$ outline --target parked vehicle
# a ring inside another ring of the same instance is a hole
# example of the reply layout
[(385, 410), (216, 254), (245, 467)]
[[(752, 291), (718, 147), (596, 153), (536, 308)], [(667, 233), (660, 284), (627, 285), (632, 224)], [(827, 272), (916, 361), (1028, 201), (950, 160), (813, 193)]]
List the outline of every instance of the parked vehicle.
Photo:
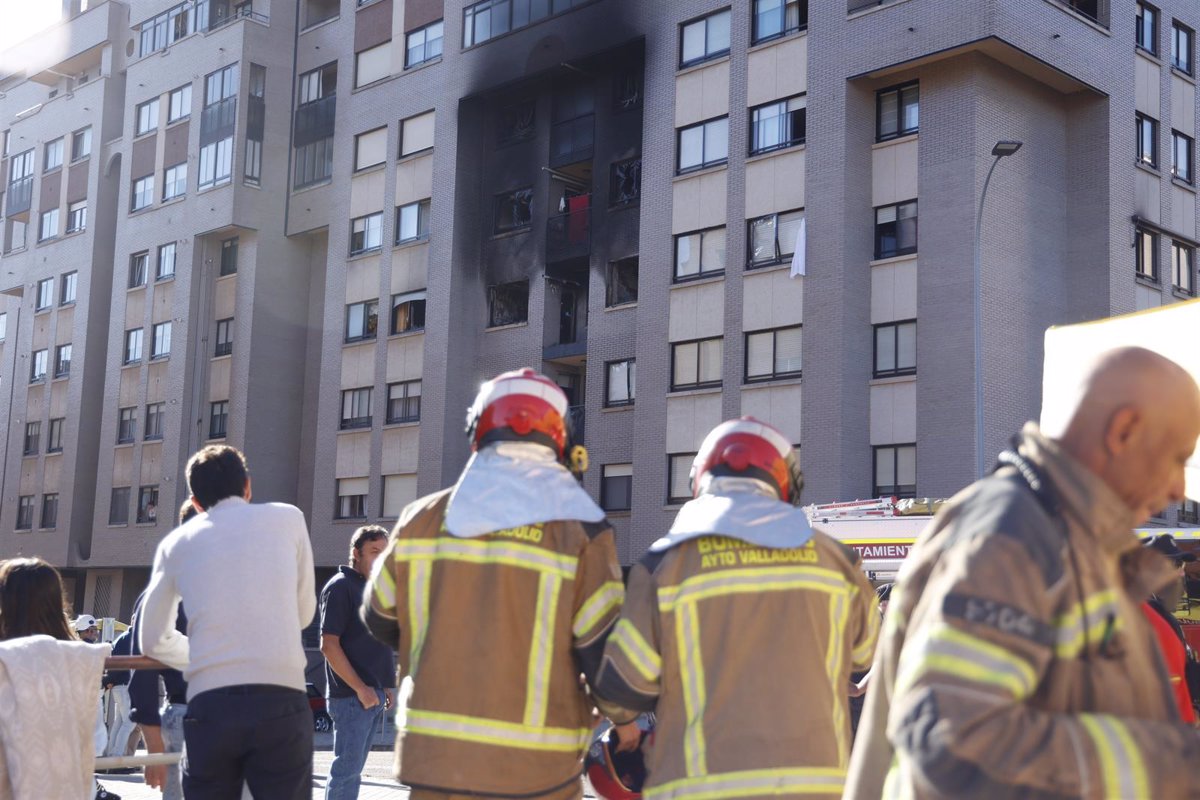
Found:
[(311, 682), (306, 684), (306, 690), (310, 707), (312, 711), (314, 730), (321, 733), (331, 732), (333, 725), (332, 720), (326, 708), (326, 701), (322, 693)]

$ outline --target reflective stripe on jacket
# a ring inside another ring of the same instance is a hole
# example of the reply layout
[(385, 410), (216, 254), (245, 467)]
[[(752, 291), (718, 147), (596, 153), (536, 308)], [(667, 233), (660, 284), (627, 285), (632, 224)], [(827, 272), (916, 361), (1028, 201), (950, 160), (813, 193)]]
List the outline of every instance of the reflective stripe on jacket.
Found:
[(657, 711), (655, 740), (647, 759), (646, 797), (715, 800), (726, 798), (840, 796), (849, 753), (848, 689), (851, 669), (869, 665), (878, 628), (875, 596), (852, 551), (819, 533), (802, 548), (768, 549), (725, 537), (705, 537), (686, 541), (661, 554), (652, 554), (633, 568), (621, 618), (608, 641), (595, 692), (622, 707)]
[(592, 704), (578, 680), (580, 672), (592, 679), (625, 595), (610, 525), (562, 521), (532, 525), (467, 539), (450, 536), (442, 526), (448, 491), (418, 500), (406, 509), (373, 573), (364, 614), (376, 634), (394, 621), (402, 669), (414, 678), (406, 725), (397, 742), (397, 775), (405, 784), (452, 793), (532, 797), (557, 790), (577, 779), (590, 734)]
[(1131, 531), (1132, 513), (1109, 488), (1030, 425), (1023, 433), (1020, 454), (1040, 470), (1050, 490), (1040, 498), (1014, 468), (1007, 467), (963, 491), (940, 512), (914, 546), (892, 594), (851, 761), (845, 798), (872, 800), (880, 798), (1177, 798), (1200, 797), (1200, 785), (1182, 765), (1195, 763), (1200, 751), (1199, 735), (1180, 721), (1157, 645), (1138, 604), (1172, 576), (1168, 562), (1142, 547)]

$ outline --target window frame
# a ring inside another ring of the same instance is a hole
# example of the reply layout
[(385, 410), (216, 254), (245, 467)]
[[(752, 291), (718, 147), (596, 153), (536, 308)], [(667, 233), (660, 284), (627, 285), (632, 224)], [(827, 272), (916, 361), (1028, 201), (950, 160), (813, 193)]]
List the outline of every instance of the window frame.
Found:
[(46, 381), (49, 368), (49, 348), (42, 348), (32, 352), (31, 357), (30, 383), (42, 383)]
[(87, 218), (88, 204), (86, 199), (68, 204), (67, 211), (67, 224), (65, 233), (70, 234), (81, 232), (86, 230), (87, 226)]
[[(373, 426), (373, 386), (367, 386), (345, 389), (341, 390), (341, 410), (339, 420), (339, 430), (357, 430), (368, 429)], [(348, 403), (351, 410), (360, 412), (364, 409), (360, 405), (365, 397), (366, 415), (347, 416)]]
[[(69, 377), (71, 365), (72, 349), (72, 342), (55, 346), (54, 367), (54, 378), (58, 378)], [(66, 359), (63, 358), (65, 353)]]
[[(382, 211), (380, 211), (350, 219), (350, 229), (349, 256), (357, 256), (382, 250)], [(373, 246), (368, 243), (372, 228), (371, 219), (376, 219), (375, 229), (377, 241)], [(355, 241), (356, 236), (362, 236), (361, 246), (356, 249)], [(362, 222), (362, 231), (356, 231), (355, 226)]]
[[(782, 380), (802, 378), (803, 368), (792, 370), (778, 371), (777, 341), (778, 334), (783, 331), (799, 331), (801, 339), (801, 354), (803, 345), (803, 324), (795, 324), (743, 332), (743, 385), (750, 385)], [(750, 375), (750, 337), (767, 335), (771, 334), (771, 360), (772, 372), (764, 374)]]
[(163, 439), (163, 432), (165, 425), (166, 402), (146, 403), (143, 432), (143, 441), (159, 441)]
[[(222, 440), (228, 438), (228, 421), (229, 415), (228, 400), (210, 401), (208, 440)], [(219, 419), (221, 425), (217, 425)]]
[(57, 526), (57, 517), (60, 494), (57, 492), (51, 493), (43, 493), (42, 498), (41, 514), (38, 526), (40, 530), (54, 530)]
[[(1195, 30), (1177, 20), (1172, 20), (1171, 67), (1185, 75), (1193, 76)], [(1186, 48), (1180, 48), (1180, 39), (1186, 40)], [(1180, 58), (1180, 53), (1185, 50), (1186, 62)]]
[(63, 306), (76, 304), (77, 300), (78, 269), (61, 274), (60, 279), (59, 305)]
[[(159, 484), (139, 486), (139, 493), (137, 501), (136, 523), (147, 525), (157, 524), (157, 513), (159, 502)], [(143, 502), (143, 498), (147, 498), (148, 502)], [(153, 505), (153, 511), (150, 510)]]
[[(532, 230), (534, 215), (534, 190), (532, 186), (525, 186), (494, 194), (493, 229), (493, 236), (499, 236)], [(501, 211), (505, 202), (510, 201), (514, 209), (519, 208), (518, 195), (528, 195), (528, 221), (510, 225), (501, 223)]]
[[(486, 329), (497, 329), (515, 325), (526, 325), (529, 321), (529, 299), (531, 287), (528, 278), (523, 280), (511, 281), (501, 284), (490, 284), (487, 288), (487, 307), (488, 317)], [(525, 311), (523, 319), (506, 322), (495, 322), (495, 303), (500, 291), (523, 283), (525, 287)]]
[[(123, 357), (123, 365), (128, 365), (137, 364), (142, 361), (144, 353), (144, 327), (138, 327), (131, 329), (126, 329), (124, 338)], [(136, 351), (136, 355), (131, 355), (132, 351), (130, 345), (135, 339), (137, 344)]]
[[(350, 495), (341, 495), (341, 481), (347, 479), (335, 479), (335, 520), (348, 520), (365, 519), (369, 516), (368, 494)], [(359, 502), (354, 502), (351, 498), (359, 498)], [(349, 480), (361, 480), (364, 478), (352, 478)]]
[[(877, 379), (917, 375), (916, 333), (917, 323), (917, 318), (912, 318), (883, 323), (873, 324), (872, 367), (872, 378)], [(880, 331), (887, 328), (894, 329), (893, 344), (893, 361), (894, 367), (890, 369), (879, 369), (880, 344), (879, 337)], [(900, 365), (900, 327), (912, 325), (914, 338), (913, 363), (911, 367)]]
[[(1135, 46), (1153, 56), (1158, 57), (1159, 50), (1158, 45), (1158, 33), (1160, 10), (1151, 4), (1139, 0), (1135, 5)], [(1146, 20), (1147, 12), (1149, 12), (1149, 30), (1147, 30)], [(1147, 34), (1151, 37), (1148, 45), (1146, 39)]]
[[(426, 326), (426, 309), (427, 293), (425, 289), (415, 291), (392, 294), (389, 315), (389, 335), (393, 336), (424, 331)], [(414, 322), (419, 316), (411, 310), (408, 315), (410, 326), (398, 331), (396, 323), (396, 311), (400, 305), (420, 303), (419, 325)]]
[[(792, 241), (792, 252), (783, 253), (779, 233), (781, 216), (799, 214), (799, 222), (802, 223), (805, 218), (805, 208), (799, 208), (780, 211), (747, 220), (746, 227), (747, 234), (746, 239), (747, 249), (746, 270), (760, 269), (790, 263), (795, 254), (794, 245)], [(753, 257), (754, 239), (753, 234), (754, 224), (773, 218), (774, 236), (774, 253), (769, 260), (755, 261)]]
[[(145, 250), (130, 254), (129, 280), (128, 289), (142, 288), (147, 285), (149, 272), (149, 250)], [(139, 273), (140, 269), (140, 280), (135, 283), (135, 278)]]
[[(725, 114), (676, 129), (676, 175), (683, 175), (719, 166), (728, 163), (729, 141), (729, 132), (728, 125), (729, 115)], [(683, 166), (683, 134), (698, 129), (702, 129), (701, 150), (701, 160), (698, 164)], [(709, 136), (709, 126), (719, 122), (725, 122), (725, 156), (709, 160), (707, 155)]]
[[(748, 156), (756, 156), (779, 151), (806, 144), (807, 114), (807, 92), (803, 92), (775, 100), (749, 108), (749, 123), (748, 127), (749, 139)], [(799, 111), (803, 111), (803, 130), (797, 139), (793, 131), (791, 138), (769, 146), (756, 145), (760, 125), (755, 120), (755, 115), (765, 109), (783, 104), (783, 113), (776, 116), (781, 119), (788, 119), (790, 114)], [(803, 99), (804, 104), (802, 108), (789, 111), (788, 107), (792, 101)]]
[(157, 96), (135, 106), (135, 130), (134, 139), (158, 130), (159, 124), (160, 106), (159, 108), (160, 97)]
[[(234, 342), (233, 331), (234, 317), (228, 317), (216, 321), (216, 328), (214, 336), (214, 358), (228, 356), (232, 355)], [(225, 337), (221, 336), (224, 328)]]
[[(386, 145), (387, 131), (387, 126), (380, 126), (354, 135), (354, 173), (363, 172), (374, 168), (386, 163), (387, 159), (387, 149)], [(379, 160), (369, 164), (360, 164), (360, 146), (364, 137), (379, 133), (380, 131), (384, 131), (384, 145)]]
[[(444, 18), (405, 33), (405, 56), (404, 69), (407, 70), (442, 58), (444, 47)], [(422, 56), (417, 60), (411, 60), (410, 57), (414, 49), (410, 39), (419, 34), (423, 35), (423, 40), (420, 45)], [(437, 25), (439, 35), (433, 41), (438, 41), (437, 52), (431, 54), (429, 31)]]
[[(874, 256), (875, 260), (901, 257), (918, 253), (919, 249), (919, 208), (918, 199), (914, 198), (906, 201), (874, 207)], [(912, 216), (914, 228), (913, 245), (906, 247), (901, 245), (900, 227), (901, 221), (901, 208), (911, 205), (917, 212)], [(885, 252), (881, 247), (881, 237), (880, 233), (881, 225), (891, 224), (895, 226), (895, 235), (896, 249), (891, 252)], [(894, 209), (896, 217), (891, 223), (879, 222), (879, 213), (888, 209)]]
[[(153, 361), (169, 358), (171, 350), (172, 321), (167, 321), (159, 323), (154, 323), (151, 328), (151, 351), (149, 359)], [(165, 349), (159, 348), (165, 345)]]
[[(421, 399), (422, 393), (419, 389), (417, 395), (412, 395), (409, 389), (414, 384), (420, 387), (422, 379), (414, 379), (387, 383), (386, 390), (385, 424), (415, 423), (420, 421), (421, 415)], [(414, 398), (415, 396), (416, 415), (408, 414), (397, 416), (393, 415), (393, 403), (399, 403), (402, 411), (407, 412), (411, 411)], [(403, 387), (403, 397), (393, 397), (393, 389)]]
[[(1194, 139), (1172, 128), (1172, 161), (1171, 172), (1173, 179), (1192, 185), (1195, 179), (1194, 168)], [(1181, 152), (1181, 143), (1185, 146), (1182, 150), (1186, 157), (1186, 163), (1181, 170), (1179, 156)]]
[(65, 428), (65, 417), (51, 418), (48, 425), (46, 454), (63, 452), (63, 435)]
[[(668, 391), (671, 393), (716, 388), (721, 388), (723, 384), (724, 336), (716, 336), (670, 342), (670, 374)], [(721, 365), (720, 376), (714, 381), (707, 381), (701, 380), (701, 344), (714, 341), (721, 341)], [(688, 384), (676, 384), (675, 380), (677, 353), (678, 348), (686, 345), (696, 345), (696, 382)]]
[[(160, 282), (166, 280), (172, 279), (176, 276), (177, 254), (177, 242), (168, 242), (158, 246), (156, 250), (156, 259), (155, 282)], [(169, 271), (164, 270), (164, 264), (169, 263), (170, 267)]]
[[(624, 408), (636, 405), (636, 357), (612, 360), (604, 362), (604, 399), (603, 408)], [(612, 367), (625, 364), (625, 388), (626, 400), (612, 400)]]
[[(1196, 292), (1195, 283), (1196, 279), (1195, 262), (1195, 248), (1181, 241), (1172, 239), (1172, 283), (1173, 291), (1195, 297)], [(1179, 256), (1181, 252), (1186, 256), (1186, 285), (1179, 280), (1182, 272)]]
[[(808, 0), (779, 0), (779, 7), (782, 17), (782, 21), (779, 32), (763, 35), (759, 34), (759, 19), (762, 15), (756, 10), (761, 0), (753, 0), (750, 7), (751, 19), (751, 46), (783, 38), (797, 32), (808, 29)], [(787, 21), (787, 6), (794, 1), (798, 8), (798, 23), (796, 27), (789, 27)]]
[[(428, 240), (430, 233), (431, 198), (426, 198), (396, 207), (394, 245), (396, 246)], [(417, 215), (416, 235), (405, 238), (401, 238), (404, 227), (402, 221), (404, 210), (415, 207)]]
[[(220, 263), (218, 277), (223, 277), (236, 274), (238, 270), (238, 259), (239, 237), (235, 236), (221, 241)], [(228, 253), (233, 253), (230, 258)], [(233, 268), (228, 268), (231, 263)]]
[[(48, 173), (59, 169), (63, 166), (65, 157), (65, 136), (60, 136), (45, 143), (43, 147), (43, 173)], [(51, 158), (53, 154), (56, 160), (52, 165)]]
[[(900, 449), (912, 447), (915, 467), (916, 455), (916, 442), (904, 442), (882, 445), (873, 445), (871, 449), (872, 471), (872, 496), (877, 497), (884, 497), (893, 496), (897, 498), (912, 498), (916, 496), (916, 475), (914, 474), (914, 484), (893, 483), (885, 487), (878, 483), (878, 457), (879, 451), (891, 449), (893, 451), (892, 458), (892, 466), (894, 478), (899, 479), (899, 467)], [(897, 490), (889, 494), (881, 492), (882, 488), (892, 488)], [(900, 491), (900, 490), (911, 486), (911, 491)]]
[(15, 526), (15, 530), (33, 530), (33, 524), (35, 495), (19, 495), (18, 500)]
[[(728, 56), (731, 52), (732, 36), (732, 8), (728, 7), (716, 10), (680, 23), (678, 27), (678, 69), (683, 70), (704, 63)], [(704, 53), (700, 56), (685, 60), (684, 48), (687, 28), (704, 23)], [(709, 35), (710, 20), (721, 15), (726, 15), (728, 19), (726, 25), (730, 41), (722, 49), (710, 50)]]
[(40, 454), (41, 430), (41, 421), (39, 420), (25, 422), (23, 438), (22, 457), (34, 456)]
[[(1135, 227), (1135, 277), (1157, 283), (1160, 275), (1159, 234), (1155, 231), (1141, 227)], [(1151, 248), (1152, 257), (1149, 272), (1144, 269), (1144, 242), (1142, 237), (1148, 237)]]
[(89, 125), (77, 130), (72, 133), (71, 150), (71, 163), (75, 163), (90, 157), (92, 142), (92, 126)]
[[(1159, 165), (1158, 120), (1140, 112), (1135, 112), (1136, 145), (1135, 150), (1135, 163), (1158, 171)], [(1150, 143), (1150, 152), (1148, 155), (1142, 150), (1148, 135)], [(1148, 133), (1143, 127), (1148, 125)]]
[[(375, 340), (378, 335), (378, 306), (380, 302), (376, 299), (355, 302), (346, 305), (344, 332), (344, 343), (348, 344)], [(352, 310), (360, 305), (363, 309), (362, 324), (362, 332), (352, 336), (350, 326)], [(373, 327), (368, 323), (372, 316), (369, 312), (373, 305), (375, 322)]]
[[(110, 507), (107, 526), (129, 526), (129, 505), (131, 497), (131, 487), (125, 486), (123, 487), (112, 487), (110, 493)], [(118, 516), (117, 511), (121, 512)]]
[[(616, 308), (633, 305), (638, 302), (638, 289), (640, 277), (640, 255), (635, 254), (618, 259), (610, 260), (606, 266), (605, 287), (605, 308)], [(633, 294), (632, 299), (620, 299), (616, 297), (615, 287), (622, 285), (617, 279), (617, 274), (620, 270), (622, 265), (627, 265), (632, 261), (635, 279), (633, 286)]]
[[(423, 118), (431, 114), (435, 114), (435, 110), (432, 109), (404, 118), (400, 120), (400, 130), (398, 154), (398, 159), (404, 159), (413, 157), (419, 154), (426, 153), (434, 149), (433, 136), (430, 137), (430, 144), (426, 147), (405, 152), (405, 123), (411, 122), (415, 120)], [(436, 129), (436, 114), (434, 117), (434, 124)]]
[[(673, 251), (672, 284), (678, 284), (710, 278), (725, 274), (728, 257), (728, 233), (726, 225), (708, 228), (677, 234), (673, 237)], [(682, 276), (678, 274), (679, 264), (679, 244), (681, 239), (700, 235), (698, 251), (700, 255), (700, 269), (697, 273)], [(704, 247), (704, 235), (721, 230), (725, 237), (725, 256), (719, 269), (705, 270), (703, 261)]]
[(57, 208), (49, 209), (40, 213), (39, 220), (38, 243), (49, 241), (58, 238), (59, 234), (60, 216), (59, 209)]
[(697, 454), (696, 452), (678, 452), (674, 453), (667, 453), (666, 473), (666, 505), (670, 506), (681, 505), (694, 499), (689, 487), (689, 495), (677, 496), (671, 494), (672, 485), (673, 467), (677, 459), (684, 459), (690, 484), (690, 476), (691, 466)]
[(153, 206), (155, 199), (155, 173), (150, 174), (134, 179), (132, 186), (130, 212), (136, 212)]
[[(881, 89), (876, 92), (876, 106), (875, 110), (876, 124), (876, 142), (885, 142), (919, 133), (919, 110), (920, 100), (919, 81), (910, 81)], [(882, 109), (884, 97), (893, 93), (897, 95), (897, 109), (896, 130), (892, 132), (884, 132), (883, 127)], [(904, 126), (905, 110), (913, 105), (917, 107), (917, 124), (911, 128)], [(906, 90), (916, 89), (916, 100), (906, 103)]]
[[(168, 92), (168, 115), (167, 124), (170, 125), (181, 120), (189, 118), (191, 114), (192, 96), (192, 83), (187, 83)], [(177, 105), (181, 110), (177, 116), (172, 116)], [(175, 102), (178, 95), (178, 103)], [(183, 96), (186, 92), (186, 98)]]
[[(600, 488), (600, 506), (604, 511), (612, 513), (623, 513), (632, 511), (632, 463), (615, 463), (601, 465)], [(611, 491), (609, 482), (614, 480), (623, 481), (623, 492), (628, 502), (624, 505), (612, 505)], [(608, 475), (609, 468), (621, 467), (623, 472), (626, 467), (630, 474), (624, 475)]]
[(54, 277), (39, 279), (36, 284), (35, 304), (34, 313), (50, 309), (54, 304)]
[(134, 406), (118, 408), (118, 419), (116, 445), (133, 443), (137, 437), (137, 407)]

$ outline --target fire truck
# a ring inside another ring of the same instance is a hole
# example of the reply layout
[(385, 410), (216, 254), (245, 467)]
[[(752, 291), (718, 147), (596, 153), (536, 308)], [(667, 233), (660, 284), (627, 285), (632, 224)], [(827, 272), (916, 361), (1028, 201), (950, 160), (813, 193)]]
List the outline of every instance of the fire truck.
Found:
[(862, 559), (863, 568), (874, 583), (894, 580), (901, 563), (908, 554), (914, 541), (943, 503), (943, 500), (919, 499), (898, 499), (894, 497), (884, 497), (875, 499), (806, 506), (805, 510), (813, 527), (855, 549)]

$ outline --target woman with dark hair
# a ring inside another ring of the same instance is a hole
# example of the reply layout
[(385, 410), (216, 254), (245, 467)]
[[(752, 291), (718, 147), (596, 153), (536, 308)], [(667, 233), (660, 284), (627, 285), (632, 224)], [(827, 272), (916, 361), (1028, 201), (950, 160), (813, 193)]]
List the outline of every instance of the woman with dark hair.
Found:
[(60, 575), (55, 567), (39, 558), (18, 558), (0, 562), (0, 640), (43, 634), (59, 640), (77, 640), (68, 612)]

